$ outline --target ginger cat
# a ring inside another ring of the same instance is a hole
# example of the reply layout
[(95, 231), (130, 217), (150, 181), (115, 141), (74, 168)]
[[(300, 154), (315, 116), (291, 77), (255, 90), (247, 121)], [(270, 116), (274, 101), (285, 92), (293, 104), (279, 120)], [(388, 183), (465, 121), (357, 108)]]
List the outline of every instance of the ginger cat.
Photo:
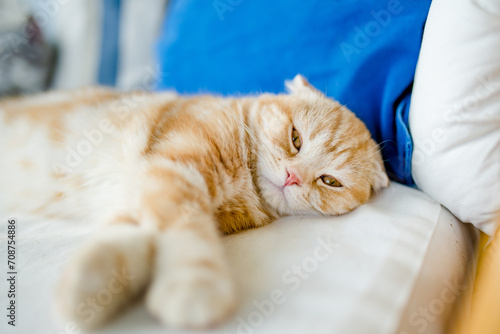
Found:
[[(167, 326), (189, 328), (206, 328), (223, 320), (236, 308), (236, 293), (220, 240), (221, 235), (265, 225), (283, 215), (337, 215), (347, 213), (367, 201), (372, 194), (389, 183), (378, 148), (364, 124), (350, 111), (311, 86), (302, 76), (298, 75), (286, 84), (289, 94), (231, 98), (208, 96), (181, 97), (173, 93), (120, 93), (102, 88), (50, 93), (27, 98), (0, 100), (0, 190), (0, 214), (12, 216), (30, 213), (52, 217), (76, 218), (90, 216), (104, 225), (97, 235), (70, 261), (58, 287), (57, 302), (64, 316), (87, 328), (100, 325), (145, 291), (147, 308)], [(89, 307), (89, 296), (97, 296), (104, 288), (114, 293), (109, 301), (97, 311)]]

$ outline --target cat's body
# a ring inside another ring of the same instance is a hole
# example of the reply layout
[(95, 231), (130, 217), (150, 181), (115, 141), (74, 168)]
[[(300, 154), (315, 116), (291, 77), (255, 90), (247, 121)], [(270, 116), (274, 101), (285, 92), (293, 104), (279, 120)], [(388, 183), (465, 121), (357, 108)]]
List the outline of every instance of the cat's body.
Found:
[[(218, 235), (266, 225), (279, 216), (294, 214), (342, 214), (350, 211), (368, 200), (373, 191), (386, 186), (388, 182), (378, 150), (364, 125), (349, 111), (311, 87), (302, 77), (298, 76), (289, 85), (291, 95), (265, 95), (241, 98), (199, 97), (179, 97), (172, 93), (152, 94), (137, 93), (123, 94), (103, 89), (90, 89), (69, 93), (57, 93), (33, 98), (0, 101), (0, 150), (7, 153), (0, 156), (0, 189), (9, 189), (0, 193), (0, 214), (31, 213), (51, 216), (76, 217), (91, 216), (105, 225), (98, 237), (71, 262), (62, 280), (59, 295), (60, 310), (69, 317), (88, 327), (96, 326), (110, 317), (147, 287), (147, 307), (166, 324), (182, 327), (204, 327), (222, 320), (233, 308), (236, 302), (234, 289)], [(133, 277), (102, 311), (90, 312), (84, 298), (95, 295), (115, 277), (118, 271), (125, 277)]]
[[(3, 110), (1, 150), (13, 154), (1, 157), (3, 170), (0, 176), (1, 184), (9, 184), (10, 193), (0, 194), (0, 207), (3, 211), (38, 214), (79, 219), (83, 217), (103, 220), (120, 212), (137, 220), (141, 205), (138, 191), (145, 181), (141, 176), (168, 163), (183, 174), (189, 173), (189, 185), (194, 195), (210, 198), (210, 209), (215, 211), (221, 232), (228, 233), (265, 224), (277, 217), (275, 211), (268, 207), (259, 195), (251, 168), (255, 158), (251, 147), (252, 141), (243, 126), (247, 116), (242, 109), (249, 106), (252, 100), (211, 97), (183, 98), (172, 93), (156, 94), (143, 93), (121, 94), (102, 88), (93, 88), (71, 92), (45, 94), (37, 98), (6, 100), (0, 103)], [(34, 176), (43, 181), (43, 192), (39, 191), (41, 182), (22, 182)], [(21, 146), (31, 149), (12, 150)]]

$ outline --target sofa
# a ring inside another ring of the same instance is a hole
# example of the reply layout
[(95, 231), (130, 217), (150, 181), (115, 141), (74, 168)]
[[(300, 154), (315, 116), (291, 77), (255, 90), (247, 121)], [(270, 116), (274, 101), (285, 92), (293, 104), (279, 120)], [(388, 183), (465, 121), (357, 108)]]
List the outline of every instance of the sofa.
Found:
[[(478, 257), (487, 240), (495, 235), (497, 226), (493, 218), (500, 206), (500, 115), (494, 106), (500, 89), (495, 83), (485, 88), (491, 92), (460, 112), (459, 128), (447, 118), (435, 116), (450, 110), (479, 85), (484, 75), (500, 76), (500, 68), (494, 62), (500, 34), (494, 33), (500, 7), (487, 0), (400, 1), (353, 1), (342, 6), (312, 1), (306, 5), (295, 1), (268, 3), (234, 0), (206, 2), (151, 0), (143, 4), (129, 0), (99, 3), (76, 0), (69, 3), (56, 0), (51, 8), (36, 3), (30, 7), (35, 17), (48, 17), (43, 27), (47, 39), (59, 47), (59, 58), (51, 88), (72, 88), (96, 84), (110, 85), (123, 90), (139, 89), (154, 90), (178, 89), (182, 93), (243, 94), (283, 90), (277, 85), (291, 73), (302, 72), (321, 90), (351, 108), (366, 123), (382, 149), (392, 184), (363, 206), (348, 214), (336, 217), (285, 217), (265, 227), (223, 237), (224, 246), (237, 284), (240, 301), (236, 314), (219, 327), (196, 333), (399, 333), (457, 333), (458, 319), (470, 317)], [(53, 292), (63, 267), (99, 226), (93, 221), (49, 220), (19, 212), (0, 212), (0, 254), (6, 254), (7, 218), (15, 217), (18, 223), (18, 322), (15, 328), (1, 321), (1, 333), (74, 333), (82, 331), (53, 312)], [(192, 333), (162, 327), (146, 310), (142, 300), (95, 333)], [(289, 44), (281, 44), (283, 64), (268, 62), (263, 51), (280, 44), (271, 38), (282, 32)], [(325, 28), (331, 17), (347, 18), (341, 32)], [(279, 25), (279, 12), (287, 20), (300, 11), (301, 25)], [(269, 44), (254, 35), (255, 21), (269, 24), (260, 34), (268, 34)], [(480, 192), (459, 181), (461, 174), (480, 185)], [(364, 48), (354, 42), (363, 33), (371, 40)], [(306, 21), (318, 11), (324, 14), (311, 26)], [(329, 40), (339, 58), (329, 57), (331, 46), (318, 49)], [(226, 46), (246, 35), (236, 51)], [(369, 35), (371, 22), (379, 23), (380, 32)], [(1, 280), (0, 291), (5, 291), (9, 282)], [(486, 109), (480, 123), (474, 116)], [(7, 302), (6, 295), (0, 294), (0, 305)], [(229, 62), (240, 49), (235, 65)], [(360, 52), (342, 45), (344, 40)], [(256, 51), (255, 62), (245, 68)], [(473, 49), (476, 41), (484, 51)], [(211, 52), (222, 58), (214, 62)], [(469, 63), (458, 56), (466, 53)]]

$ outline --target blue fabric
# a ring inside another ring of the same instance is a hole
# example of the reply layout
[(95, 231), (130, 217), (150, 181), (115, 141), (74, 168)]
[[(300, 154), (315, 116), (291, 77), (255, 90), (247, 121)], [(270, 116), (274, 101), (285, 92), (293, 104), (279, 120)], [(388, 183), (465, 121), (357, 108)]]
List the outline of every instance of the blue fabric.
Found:
[(119, 28), (121, 0), (105, 0), (102, 2), (103, 10), (103, 23), (101, 45), (101, 51), (98, 76), (98, 81), (100, 85), (114, 86), (116, 83), (118, 63)]
[(159, 85), (159, 89), (175, 89), (183, 93), (211, 92), (225, 94), (241, 94), (261, 92), (283, 92), (283, 80), (292, 78), (298, 73), (305, 75), (312, 84), (351, 109), (364, 121), (377, 142), (381, 143), (382, 151), (390, 178), (406, 184), (413, 184), (411, 173), (412, 142), (408, 127), (408, 117), (411, 89), (425, 21), (431, 0), (410, 1), (352, 0), (336, 1), (314, 0), (305, 1), (297, 0), (217, 0), (213, 1), (195, 0), (172, 0), (157, 46), (157, 52), (162, 72), (166, 74)]

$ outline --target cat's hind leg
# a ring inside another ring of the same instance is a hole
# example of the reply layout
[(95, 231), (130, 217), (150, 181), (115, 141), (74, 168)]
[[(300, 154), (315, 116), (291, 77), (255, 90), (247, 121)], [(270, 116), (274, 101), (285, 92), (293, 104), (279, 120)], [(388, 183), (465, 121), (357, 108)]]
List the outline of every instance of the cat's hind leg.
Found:
[(138, 226), (124, 222), (110, 224), (97, 231), (95, 236), (72, 258), (66, 267), (58, 286), (56, 299), (58, 310), (64, 318), (75, 322), (83, 329), (95, 328), (101, 325), (127, 306), (143, 292), (150, 280), (154, 261), (155, 251), (154, 235), (150, 231)]
[[(227, 318), (235, 308), (236, 302), (235, 286), (225, 256), (214, 215), (214, 205), (209, 197), (204, 178), (192, 168), (164, 162), (153, 166), (137, 177), (139, 185), (136, 190), (139, 201), (131, 209), (135, 208), (133, 217), (140, 225), (124, 224), (126, 220), (103, 228), (89, 244), (82, 249), (68, 265), (59, 288), (59, 307), (65, 315), (85, 328), (97, 327), (116, 314), (127, 305), (149, 285), (146, 292), (146, 308), (163, 323), (169, 326), (187, 328), (204, 328), (212, 326)], [(120, 282), (121, 287), (114, 286)]]

